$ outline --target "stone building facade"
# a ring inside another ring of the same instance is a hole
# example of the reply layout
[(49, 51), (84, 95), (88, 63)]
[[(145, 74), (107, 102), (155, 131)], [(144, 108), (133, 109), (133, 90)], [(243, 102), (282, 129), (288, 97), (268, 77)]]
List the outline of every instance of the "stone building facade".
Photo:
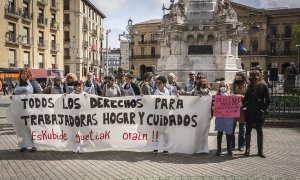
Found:
[(270, 68), (272, 64), (277, 66), (280, 74), (284, 74), (284, 71), (289, 65), (292, 61), (299, 68), (298, 59), (297, 48), (292, 38), (294, 29), (299, 27), (300, 21), (300, 8), (289, 8), (259, 9), (236, 3), (231, 3), (238, 16), (238, 20), (247, 28), (251, 14), (251, 18), (255, 21), (255, 25), (259, 26), (259, 31), (252, 36), (252, 49), (251, 46), (250, 35), (246, 33), (243, 37), (241, 43), (248, 50), (245, 52), (239, 51), (239, 56), (242, 61), (242, 65), (245, 70), (249, 70), (251, 66), (261, 65), (266, 72)]
[(96, 78), (101, 79), (101, 74), (103, 74), (102, 65), (102, 52), (104, 37), (104, 18), (107, 17), (88, 0), (64, 0), (64, 31), (63, 29), (64, 37), (64, 64), (65, 74), (71, 72), (76, 74), (79, 79), (85, 79), (88, 72), (94, 72)]

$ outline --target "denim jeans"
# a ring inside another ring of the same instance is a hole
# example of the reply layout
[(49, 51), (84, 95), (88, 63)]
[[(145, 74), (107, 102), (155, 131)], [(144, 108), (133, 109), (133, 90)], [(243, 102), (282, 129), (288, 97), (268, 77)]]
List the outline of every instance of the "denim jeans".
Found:
[[(245, 147), (246, 143), (246, 137), (245, 139), (246, 131), (246, 123), (239, 123), (239, 127), (238, 142), (238, 146), (239, 148), (244, 147)], [(235, 131), (237, 123), (237, 122), (236, 120), (234, 124), (232, 143), (232, 147), (234, 148), (235, 144)]]

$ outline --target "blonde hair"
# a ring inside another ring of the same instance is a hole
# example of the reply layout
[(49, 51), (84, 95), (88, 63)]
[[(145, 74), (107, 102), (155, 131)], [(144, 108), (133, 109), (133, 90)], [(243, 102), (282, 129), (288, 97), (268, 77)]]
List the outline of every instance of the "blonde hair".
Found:
[(226, 88), (228, 92), (229, 95), (230, 93), (230, 87), (227, 81), (221, 81), (218, 87), (217, 94), (215, 95), (220, 95), (220, 87), (224, 87), (222, 86), (220, 85), (225, 85)]
[(72, 81), (75, 81), (77, 80), (77, 76), (73, 73), (68, 73), (66, 76), (66, 80), (69, 76), (70, 77), (74, 80)]

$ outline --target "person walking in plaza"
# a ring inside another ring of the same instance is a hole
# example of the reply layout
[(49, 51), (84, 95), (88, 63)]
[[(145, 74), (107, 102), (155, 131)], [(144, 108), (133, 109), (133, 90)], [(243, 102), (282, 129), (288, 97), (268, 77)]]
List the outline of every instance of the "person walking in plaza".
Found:
[[(32, 94), (39, 94), (43, 91), (42, 90), (38, 82), (33, 79), (32, 76), (31, 70), (28, 68), (22, 68), (20, 72), (20, 77), (19, 81), (16, 85), (13, 92), (13, 95), (22, 95), (27, 94), (25, 95)], [(26, 138), (28, 138), (27, 141), (32, 141), (31, 132), (30, 128), (27, 129), (23, 131), (29, 131), (25, 134), (29, 134), (31, 136)], [(25, 145), (21, 145), (20, 153), (21, 152), (23, 152), (27, 150), (27, 146), (26, 148)], [(31, 151), (32, 152), (38, 151), (37, 150), (33, 143)], [(25, 142), (24, 138), (23, 141), (24, 142)]]
[(64, 94), (63, 88), (62, 85), (62, 81), (60, 77), (55, 77), (52, 85), (49, 86), (42, 91), (44, 95), (45, 94)]
[(110, 75), (105, 78), (107, 78), (107, 82), (103, 87), (102, 96), (109, 97), (119, 97), (121, 96), (121, 92), (119, 87), (115, 82), (115, 77), (112, 75)]
[[(226, 134), (227, 150), (227, 155), (230, 157), (234, 156), (233, 155), (231, 147), (231, 142), (233, 131), (234, 122), (234, 118), (220, 117), (216, 117), (215, 120), (215, 130), (218, 132), (217, 137), (217, 149), (216, 156), (220, 156), (221, 155), (221, 151), (223, 132), (227, 133)], [(227, 82), (225, 81), (221, 81), (217, 92), (216, 95), (219, 96), (229, 96), (230, 94), (230, 88)]]
[[(166, 77), (162, 76), (158, 76), (156, 80), (157, 88), (155, 92), (154, 91), (154, 95), (167, 96), (173, 95), (172, 94), (166, 87), (167, 80)], [(158, 130), (158, 136), (159, 138), (158, 143), (162, 143), (163, 149), (167, 145), (169, 137), (168, 139), (168, 135), (169, 136), (167, 132), (165, 127), (163, 127)], [(163, 154), (166, 155), (167, 155), (170, 153), (168, 152), (169, 151), (163, 150)], [(158, 154), (158, 149), (155, 149), (153, 152), (154, 154)], [(157, 145), (158, 147), (158, 144)]]
[(9, 95), (8, 90), (8, 86), (6, 82), (4, 80), (2, 86), (3, 93), (4, 97), (5, 95)]
[(195, 83), (195, 71), (191, 71), (188, 73), (189, 77), (189, 78), (186, 82), (184, 87), (184, 91), (186, 92), (190, 92), (194, 89)]
[(144, 81), (142, 82), (140, 90), (141, 91), (141, 95), (152, 95), (153, 93), (153, 89), (152, 85), (153, 81), (153, 73), (151, 72), (146, 72), (145, 74), (144, 72), (143, 79)]
[(66, 76), (66, 81), (63, 86), (63, 89), (64, 93), (69, 94), (73, 92), (74, 90), (74, 83), (77, 79), (76, 75), (73, 73), (68, 73)]
[(84, 92), (86, 92), (88, 94), (99, 95), (99, 96), (101, 95), (101, 91), (100, 87), (96, 81), (95, 82), (94, 74), (90, 72), (88, 73), (87, 74), (87, 79), (83, 84), (83, 88)]
[[(243, 106), (241, 106), (240, 113), (240, 117), (235, 119), (233, 131), (232, 142), (232, 149), (235, 149), (235, 131), (237, 123), (237, 121), (239, 125), (238, 144), (238, 150), (240, 151), (244, 151), (245, 147), (245, 140), (246, 126), (244, 118)], [(246, 93), (248, 84), (247, 81), (245, 73), (241, 72), (237, 72), (239, 73), (236, 73), (235, 78), (230, 88), (231, 94), (234, 95), (239, 96), (243, 99)]]
[(182, 89), (176, 81), (176, 77), (174, 73), (169, 73), (167, 77), (168, 79), (166, 86), (167, 87), (170, 92), (171, 90), (172, 95), (176, 95), (179, 94), (180, 90), (182, 90)]
[(265, 82), (261, 73), (257, 70), (254, 70), (250, 72), (250, 77), (249, 79), (250, 83), (248, 86), (247, 91), (244, 98), (244, 109), (246, 125), (246, 145), (245, 156), (249, 156), (250, 154), (251, 133), (253, 128), (255, 128), (257, 132), (257, 139), (258, 155), (263, 158), (265, 158), (266, 157), (263, 151), (263, 131), (262, 129), (267, 111), (270, 104), (270, 99), (269, 90)]
[(135, 83), (133, 82), (134, 76), (134, 75), (129, 73), (125, 75), (125, 82), (122, 88), (123, 92), (124, 92), (123, 96), (131, 96), (140, 95), (140, 90), (139, 86)]

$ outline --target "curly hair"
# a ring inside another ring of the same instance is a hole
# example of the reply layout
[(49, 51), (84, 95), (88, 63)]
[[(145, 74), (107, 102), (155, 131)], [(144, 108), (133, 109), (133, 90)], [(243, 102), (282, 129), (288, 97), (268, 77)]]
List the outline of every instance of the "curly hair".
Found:
[(23, 68), (21, 69), (19, 74), (20, 76), (20, 80), (23, 80), (21, 78), (21, 74), (23, 74), (23, 73), (27, 75), (27, 77), (25, 81), (27, 81), (27, 80), (32, 78), (32, 73), (30, 69), (25, 67), (26, 68)]

